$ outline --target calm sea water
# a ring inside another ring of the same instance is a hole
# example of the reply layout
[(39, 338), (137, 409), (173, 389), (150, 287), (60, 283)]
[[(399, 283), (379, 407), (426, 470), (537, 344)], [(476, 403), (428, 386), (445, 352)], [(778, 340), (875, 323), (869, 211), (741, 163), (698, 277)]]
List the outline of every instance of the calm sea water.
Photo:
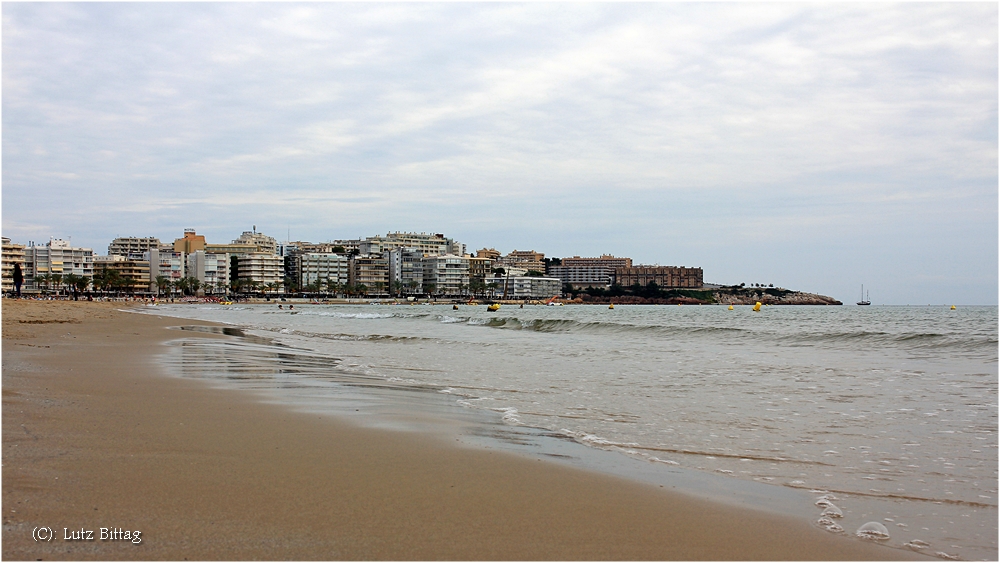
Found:
[[(850, 536), (865, 524), (877, 521), (889, 536), (884, 542), (942, 558), (997, 559), (998, 419), (998, 320), (996, 307), (767, 307), (755, 313), (749, 307), (693, 306), (561, 306), (506, 306), (491, 314), (484, 306), (418, 305), (298, 305), (294, 315), (273, 305), (220, 306), (160, 305), (156, 313), (228, 323), (285, 346), (279, 350), (266, 341), (246, 340), (238, 344), (187, 340), (173, 350), (171, 366), (183, 375), (235, 381), (244, 387), (275, 392), (275, 399), (316, 408), (326, 401), (361, 408), (367, 390), (380, 389), (379, 402), (418, 391), (436, 396), (429, 404), (494, 416), (501, 425), (532, 428), (664, 468), (675, 466), (812, 494), (815, 526)], [(349, 402), (343, 403), (345, 383), (352, 389)], [(393, 409), (382, 407), (388, 420)]]

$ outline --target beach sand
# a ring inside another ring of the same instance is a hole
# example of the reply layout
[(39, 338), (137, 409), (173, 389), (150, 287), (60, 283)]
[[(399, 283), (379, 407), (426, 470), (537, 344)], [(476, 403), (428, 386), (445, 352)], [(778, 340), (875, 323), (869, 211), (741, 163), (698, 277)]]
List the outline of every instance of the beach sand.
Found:
[[(921, 555), (823, 531), (797, 519), (707, 502), (660, 488), (501, 452), (450, 447), (435, 437), (359, 428), (332, 417), (300, 413), (262, 403), (253, 395), (212, 388), (202, 382), (168, 376), (152, 361), (164, 341), (180, 337), (165, 327), (201, 323), (120, 311), (120, 303), (2, 301), (3, 357), (2, 557), (6, 560), (107, 559), (486, 560), (860, 560), (923, 559)], [(101, 528), (141, 532), (141, 542), (99, 540)], [(66, 533), (94, 530), (94, 540), (67, 541)], [(53, 541), (34, 541), (35, 527), (52, 528)]]

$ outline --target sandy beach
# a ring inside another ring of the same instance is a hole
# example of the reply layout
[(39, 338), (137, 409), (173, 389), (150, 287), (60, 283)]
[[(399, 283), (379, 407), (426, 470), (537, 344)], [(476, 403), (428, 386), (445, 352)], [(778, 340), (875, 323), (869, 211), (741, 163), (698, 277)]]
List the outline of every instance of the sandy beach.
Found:
[[(433, 560), (880, 560), (924, 558), (919, 554), (828, 533), (797, 519), (705, 502), (677, 492), (496, 451), (459, 449), (432, 437), (359, 428), (332, 417), (304, 414), (261, 403), (251, 395), (208, 387), (202, 382), (169, 377), (151, 360), (163, 342), (177, 337), (178, 319), (122, 312), (120, 303), (3, 301), (3, 558), (9, 560), (164, 559)], [(54, 539), (36, 541), (38, 527), (52, 529)], [(100, 540), (101, 527), (117, 539)]]

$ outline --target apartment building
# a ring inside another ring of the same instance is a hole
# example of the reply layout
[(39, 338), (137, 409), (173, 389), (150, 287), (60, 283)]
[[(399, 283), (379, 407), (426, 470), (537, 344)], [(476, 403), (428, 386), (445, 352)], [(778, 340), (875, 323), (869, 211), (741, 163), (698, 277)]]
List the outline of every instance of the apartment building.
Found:
[(423, 262), (424, 254), (414, 249), (400, 247), (387, 252), (389, 286), (393, 294), (397, 292), (397, 286), (403, 294), (418, 294), (423, 293)]
[(507, 299), (545, 299), (560, 295), (562, 291), (562, 281), (556, 278), (546, 277), (540, 277), (518, 276), (506, 280), (507, 286)]
[(186, 266), (187, 277), (192, 277), (199, 280), (203, 289), (207, 293), (225, 292), (229, 284), (231, 262), (230, 255), (225, 253), (213, 253), (200, 250), (187, 255)]
[(379, 236), (369, 237), (359, 243), (359, 252), (363, 255), (371, 255), (385, 253), (397, 248), (408, 248), (426, 255), (441, 255), (448, 254), (463, 255), (465, 251), (465, 245), (441, 234), (415, 233), (405, 232), (388, 233), (385, 237)]
[(470, 279), (474, 279), (479, 281), (483, 281), (492, 276), (493, 260), (488, 257), (468, 257), (469, 265), (469, 273)]
[(548, 277), (557, 278), (561, 280), (563, 284), (567, 284), (577, 289), (583, 289), (588, 287), (601, 288), (608, 288), (613, 282), (615, 271), (614, 267), (593, 265), (583, 266), (549, 266)]
[(476, 251), (476, 258), (486, 258), (492, 260), (496, 260), (501, 257), (501, 253), (493, 248), (484, 248)]
[(535, 271), (541, 273), (545, 273), (544, 254), (533, 251), (519, 251), (515, 250), (504, 256), (494, 260), (494, 267), (511, 268), (520, 268), (526, 271)]
[(165, 251), (162, 247), (159, 249), (152, 249), (144, 255), (144, 260), (148, 261), (150, 265), (150, 275), (153, 282), (160, 276), (166, 277), (172, 283), (178, 281), (182, 278), (187, 276), (187, 265), (186, 254), (182, 252), (173, 251), (176, 245)]
[(199, 250), (205, 250), (206, 242), (204, 235), (198, 235), (194, 229), (185, 229), (182, 238), (174, 240), (172, 251), (176, 253), (190, 254)]
[(52, 237), (45, 246), (38, 246), (32, 243), (24, 249), (24, 272), (26, 289), (39, 289), (36, 278), (42, 275), (63, 275), (72, 274), (93, 278), (93, 250), (89, 248), (77, 247), (72, 247), (69, 241)]
[(13, 278), (14, 274), (15, 264), (20, 267), (22, 275), (26, 280), (25, 267), (25, 245), (12, 243), (10, 238), (2, 237), (2, 251), (0, 251), (0, 260), (2, 260), (2, 271), (0, 271), (0, 289), (4, 293), (14, 291), (14, 282)]
[(388, 258), (380, 255), (355, 256), (350, 259), (349, 278), (348, 284), (357, 287), (363, 285), (367, 287), (367, 291), (371, 294), (379, 294), (387, 292), (390, 286), (388, 272), (389, 263)]
[(615, 283), (627, 287), (637, 284), (641, 286), (645, 286), (654, 281), (658, 286), (668, 288), (700, 288), (704, 286), (703, 273), (702, 268), (693, 268), (670, 266), (658, 266), (641, 265), (629, 268), (616, 268), (615, 273)]
[(113, 255), (122, 256), (128, 258), (139, 259), (151, 249), (158, 249), (162, 244), (158, 238), (154, 237), (117, 237), (109, 244), (108, 251), (108, 256)]
[(611, 255), (603, 255), (596, 258), (582, 258), (578, 256), (569, 257), (561, 259), (561, 266), (566, 267), (605, 267), (613, 269), (620, 268), (632, 268), (632, 258), (622, 257), (615, 257)]
[(318, 282), (325, 284), (327, 280), (343, 285), (349, 284), (349, 258), (331, 252), (329, 253), (302, 253), (295, 257), (298, 264), (297, 281), (302, 289), (312, 284)]
[(422, 259), (423, 273), (423, 283), (426, 291), (433, 286), (433, 293), (439, 295), (463, 295), (467, 293), (469, 282), (469, 258), (457, 255), (447, 254), (426, 256)]
[(146, 259), (137, 259), (115, 254), (110, 254), (106, 256), (93, 256), (93, 263), (95, 272), (99, 273), (103, 270), (116, 271), (122, 280), (128, 280), (127, 284), (131, 291), (143, 293), (154, 291), (155, 283), (155, 276), (151, 277), (150, 262)]
[[(254, 252), (240, 255), (236, 257), (236, 273), (238, 279), (256, 283), (262, 290), (264, 286), (271, 284), (284, 284), (284, 259), (276, 254), (265, 252)], [(278, 292), (284, 292), (283, 286)]]
[(240, 237), (232, 241), (235, 244), (253, 245), (257, 247), (258, 252), (278, 255), (278, 242), (272, 237), (256, 232), (256, 227), (254, 226), (252, 231), (246, 231), (242, 233)]

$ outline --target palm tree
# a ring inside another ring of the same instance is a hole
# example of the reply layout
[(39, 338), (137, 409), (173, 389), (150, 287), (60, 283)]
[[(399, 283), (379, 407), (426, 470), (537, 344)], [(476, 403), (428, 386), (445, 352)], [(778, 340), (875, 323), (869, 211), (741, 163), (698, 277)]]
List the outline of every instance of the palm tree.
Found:
[(78, 276), (73, 273), (62, 276), (61, 283), (67, 287), (67, 289), (73, 293), (74, 300), (77, 300), (78, 298), (76, 290), (77, 283), (81, 276)]
[(48, 274), (39, 274), (34, 276), (34, 283), (38, 286), (40, 290), (42, 286), (47, 286), (49, 282), (49, 278)]
[(158, 292), (157, 293), (158, 296), (166, 290), (169, 290), (171, 283), (170, 279), (167, 276), (159, 275), (155, 279), (155, 283), (157, 287)]
[(393, 291), (397, 297), (400, 297), (402, 292), (403, 284), (400, 280), (394, 280), (391, 285)]
[(58, 295), (61, 284), (62, 274), (53, 273), (49, 275), (49, 280), (51, 284), (55, 286), (56, 290), (56, 294)]
[(341, 284), (339, 282), (336, 278), (326, 278), (324, 281), (326, 287), (329, 292), (335, 295), (339, 290), (341, 288)]
[(84, 276), (78, 276), (76, 283), (76, 287), (79, 293), (82, 293), (86, 291), (88, 286), (91, 284), (91, 280)]

